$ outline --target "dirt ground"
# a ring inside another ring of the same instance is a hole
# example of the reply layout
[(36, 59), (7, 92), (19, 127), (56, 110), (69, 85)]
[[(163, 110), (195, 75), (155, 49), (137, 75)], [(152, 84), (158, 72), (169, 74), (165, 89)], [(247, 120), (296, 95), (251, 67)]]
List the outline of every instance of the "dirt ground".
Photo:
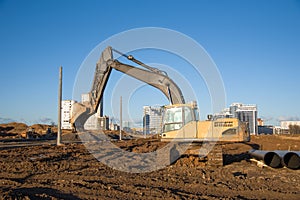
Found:
[[(267, 167), (258, 167), (256, 163), (250, 161), (247, 151), (254, 147), (266, 150), (279, 149), (284, 150), (290, 149), (299, 151), (300, 145), (300, 136), (271, 136), (253, 136), (250, 143), (222, 144), (225, 164), (223, 167), (212, 167), (197, 156), (183, 156), (173, 164), (157, 171), (145, 173), (128, 173), (115, 170), (100, 162), (81, 144), (70, 143), (62, 146), (48, 145), (0, 149), (0, 199), (290, 199), (300, 199), (300, 170), (292, 170), (285, 168), (274, 169)], [(151, 139), (131, 139), (133, 140), (115, 141), (114, 144), (127, 151), (142, 153), (156, 150), (167, 144)]]

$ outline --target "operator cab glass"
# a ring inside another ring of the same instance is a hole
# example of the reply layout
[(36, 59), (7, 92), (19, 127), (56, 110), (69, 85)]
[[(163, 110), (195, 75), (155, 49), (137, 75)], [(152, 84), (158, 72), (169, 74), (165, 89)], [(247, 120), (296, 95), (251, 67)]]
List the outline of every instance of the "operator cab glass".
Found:
[(192, 108), (189, 106), (180, 106), (176, 107), (166, 107), (164, 111), (163, 120), (163, 132), (167, 132), (180, 129), (186, 124), (192, 121), (196, 121), (198, 118), (198, 113), (197, 109), (193, 108)]
[(199, 121), (200, 120), (200, 116), (199, 111), (197, 107), (194, 107), (193, 109), (195, 120), (195, 121)]

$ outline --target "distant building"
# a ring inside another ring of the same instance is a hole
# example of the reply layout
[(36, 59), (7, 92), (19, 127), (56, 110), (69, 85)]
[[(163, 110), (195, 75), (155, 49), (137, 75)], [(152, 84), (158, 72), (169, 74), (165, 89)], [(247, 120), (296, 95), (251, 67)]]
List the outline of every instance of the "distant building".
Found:
[(258, 133), (257, 116), (257, 106), (255, 105), (247, 105), (243, 104), (236, 110), (236, 114), (237, 118), (243, 122), (245, 122), (249, 123), (249, 126), (250, 134), (256, 135)]
[(285, 129), (280, 126), (274, 126), (273, 133), (276, 134), (289, 134), (289, 129)]
[(281, 128), (284, 129), (289, 129), (289, 126), (292, 125), (296, 125), (300, 126), (300, 121), (281, 121)]
[(109, 128), (109, 117), (107, 116), (102, 116), (104, 117), (100, 117), (100, 129), (103, 130), (109, 130), (110, 126)]
[(225, 108), (222, 112), (215, 114), (214, 113), (214, 118), (232, 118), (235, 116), (231, 113), (230, 108)]
[(262, 125), (258, 125), (258, 134), (260, 135), (261, 134), (265, 135), (269, 134), (273, 134), (274, 130), (274, 126), (271, 125), (267, 126)]
[(123, 121), (122, 126), (122, 127), (126, 128), (124, 127), (131, 128), (132, 128), (133, 124), (133, 122), (129, 121)]
[(258, 126), (264, 126), (264, 120), (260, 118), (257, 119)]
[(273, 130), (273, 134), (282, 134), (282, 130), (280, 126), (274, 126)]
[(109, 129), (112, 130), (120, 130), (120, 126), (118, 124), (114, 123), (111, 122), (109, 126)]
[(150, 116), (144, 109), (143, 122), (143, 133), (146, 134), (150, 134)]
[(72, 126), (70, 122), (72, 115), (72, 105), (76, 102), (73, 100), (64, 100), (62, 101), (61, 114), (61, 125), (62, 129), (72, 129)]
[(248, 123), (250, 134), (256, 135), (258, 132), (257, 112), (257, 106), (253, 104), (248, 104), (236, 103), (232, 103), (229, 108), (224, 109), (222, 112), (215, 115), (214, 114), (214, 118), (238, 118), (240, 121)]
[(152, 133), (153, 134), (157, 134), (161, 132), (161, 128), (162, 112), (162, 108), (159, 106), (144, 106), (143, 109), (143, 130), (144, 134), (148, 134)]

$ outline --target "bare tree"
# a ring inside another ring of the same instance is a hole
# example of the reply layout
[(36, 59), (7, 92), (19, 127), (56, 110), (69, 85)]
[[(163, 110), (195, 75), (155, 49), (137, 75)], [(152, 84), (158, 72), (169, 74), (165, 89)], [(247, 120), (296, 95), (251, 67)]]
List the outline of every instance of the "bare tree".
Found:
[(289, 130), (290, 134), (300, 134), (300, 126), (298, 125), (289, 125)]

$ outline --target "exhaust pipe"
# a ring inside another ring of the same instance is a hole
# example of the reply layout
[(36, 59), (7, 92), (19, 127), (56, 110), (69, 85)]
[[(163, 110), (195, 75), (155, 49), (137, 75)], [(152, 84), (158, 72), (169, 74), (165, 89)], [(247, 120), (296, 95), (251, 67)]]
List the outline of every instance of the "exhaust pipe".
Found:
[(281, 162), (281, 158), (280, 157), (277, 153), (269, 151), (255, 150), (250, 150), (249, 153), (252, 157), (258, 160), (262, 160), (265, 164), (273, 168), (277, 168), (282, 166)]

